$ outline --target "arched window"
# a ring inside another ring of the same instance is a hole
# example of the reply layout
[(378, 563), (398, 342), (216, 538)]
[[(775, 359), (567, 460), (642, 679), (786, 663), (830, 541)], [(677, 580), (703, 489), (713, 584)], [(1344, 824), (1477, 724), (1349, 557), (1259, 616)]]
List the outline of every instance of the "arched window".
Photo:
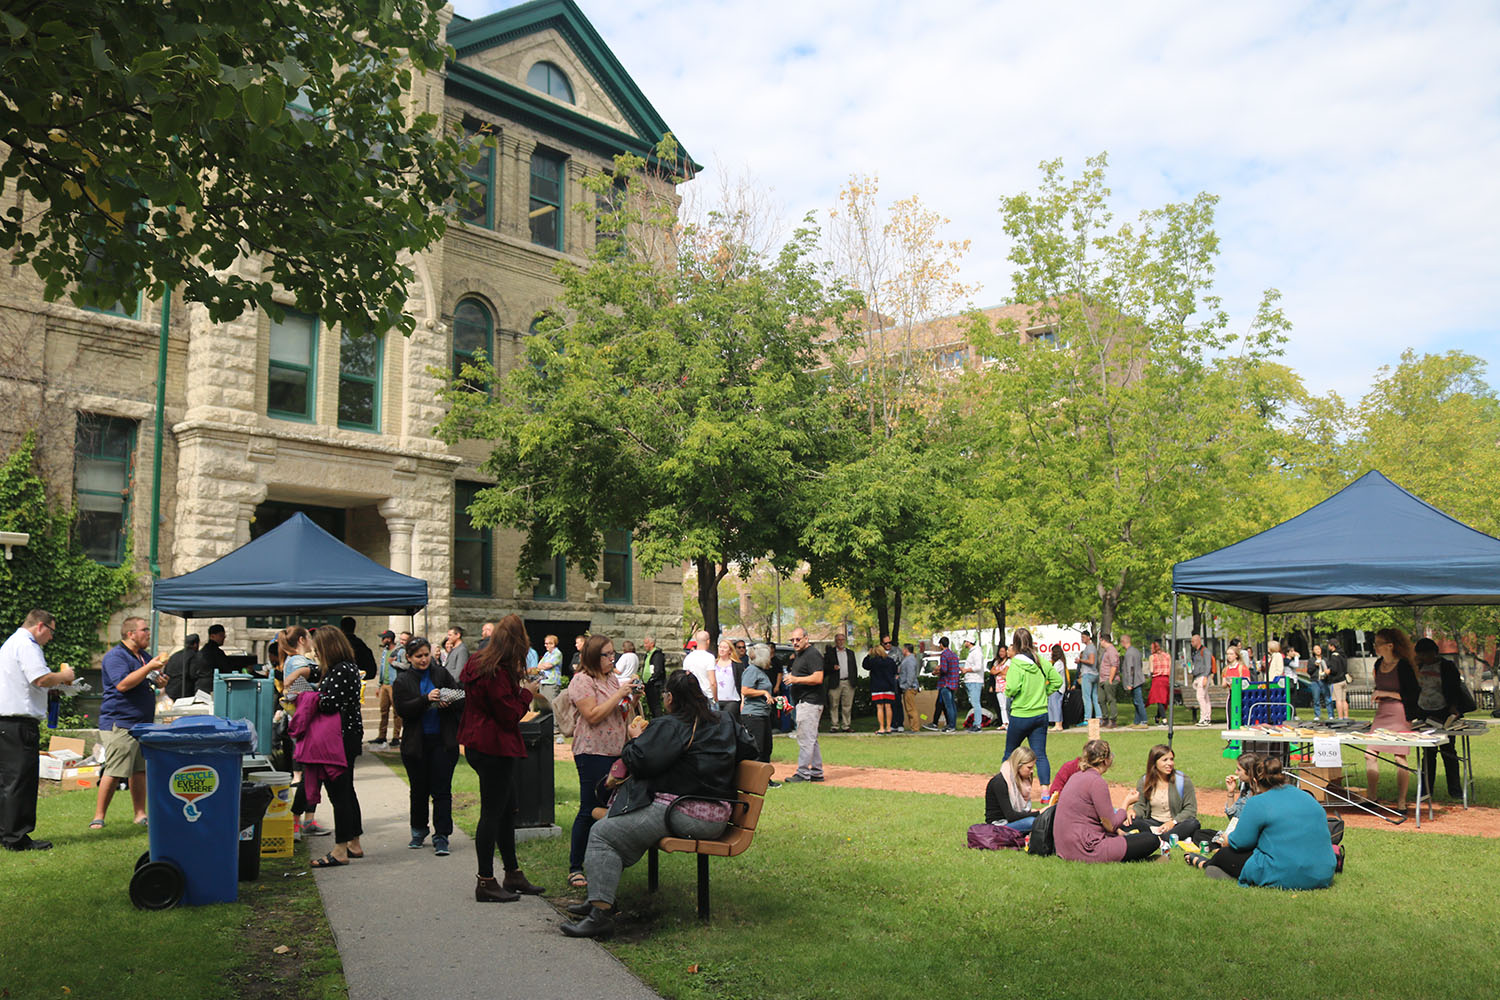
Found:
[[(493, 365), (493, 317), (487, 308), (476, 299), (463, 299), (455, 309), (453, 319), (453, 371), (456, 377), (465, 363), (473, 363), (480, 351)], [(472, 385), (474, 391), (485, 391), (482, 386)]]
[(533, 65), (528, 72), (527, 85), (550, 96), (570, 104), (576, 103), (571, 85), (567, 77), (560, 68), (551, 62), (542, 61)]

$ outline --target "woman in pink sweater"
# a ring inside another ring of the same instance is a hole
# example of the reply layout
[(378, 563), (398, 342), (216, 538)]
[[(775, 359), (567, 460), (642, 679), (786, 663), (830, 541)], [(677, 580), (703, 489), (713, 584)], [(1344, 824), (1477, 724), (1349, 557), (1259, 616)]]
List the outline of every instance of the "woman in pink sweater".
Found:
[(1128, 809), (1139, 799), (1139, 792), (1133, 789), (1126, 794), (1120, 809), (1114, 809), (1103, 775), (1114, 762), (1110, 745), (1104, 740), (1090, 740), (1084, 745), (1078, 771), (1058, 794), (1055, 802), (1054, 837), (1057, 855), (1068, 860), (1091, 862), (1113, 862), (1146, 859), (1155, 856), (1162, 842), (1154, 835), (1149, 833), (1123, 834), (1119, 829), (1127, 820)]

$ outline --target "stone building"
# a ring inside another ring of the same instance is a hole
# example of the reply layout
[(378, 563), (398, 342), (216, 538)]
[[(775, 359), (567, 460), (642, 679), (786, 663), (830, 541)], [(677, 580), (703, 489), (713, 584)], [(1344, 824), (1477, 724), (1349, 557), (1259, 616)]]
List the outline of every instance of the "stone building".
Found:
[[(438, 376), (481, 350), (504, 368), (513, 364), (534, 320), (552, 306), (558, 287), (552, 269), (559, 260), (579, 260), (594, 244), (592, 214), (572, 210), (586, 196), (581, 178), (611, 168), (616, 152), (649, 153), (668, 128), (572, 0), (538, 0), (474, 21), (453, 17), (446, 30), (457, 55), (444, 74), (420, 80), (411, 100), (463, 127), (497, 137), (473, 174), (485, 192), (483, 204), (417, 260), (407, 308), (417, 332), (358, 341), (290, 308), (281, 322), (259, 311), (216, 324), (202, 307), (175, 300), (163, 325), (162, 303), (141, 297), (100, 312), (45, 301), (31, 272), (13, 268), (0, 283), (0, 379), (10, 403), (0, 421), (0, 441), (8, 450), (27, 428), (39, 430), (45, 474), (59, 499), (72, 494), (81, 510), (77, 534), (95, 558), (118, 564), (130, 537), (144, 584), (130, 610), (148, 607), (158, 351), (165, 351), (165, 407), (157, 550), (161, 578), (196, 570), (300, 511), (374, 561), (427, 580), (431, 599), (426, 613), (388, 625), (440, 636), (451, 622), (469, 629), (513, 610), (526, 618), (536, 644), (547, 631), (565, 636), (590, 628), (638, 639), (647, 631), (674, 637), (681, 623), (681, 567), (646, 575), (632, 556), (629, 526), (607, 537), (597, 584), (558, 559), (518, 572), (519, 535), (473, 527), (465, 509), (486, 478), (477, 470), (488, 451), (483, 441), (444, 445), (432, 433), (443, 413)], [(271, 635), (277, 619), (226, 620), (230, 645), (248, 648)], [(163, 619), (157, 640), (165, 647), (208, 623)], [(359, 626), (367, 641), (388, 624), (382, 620)]]

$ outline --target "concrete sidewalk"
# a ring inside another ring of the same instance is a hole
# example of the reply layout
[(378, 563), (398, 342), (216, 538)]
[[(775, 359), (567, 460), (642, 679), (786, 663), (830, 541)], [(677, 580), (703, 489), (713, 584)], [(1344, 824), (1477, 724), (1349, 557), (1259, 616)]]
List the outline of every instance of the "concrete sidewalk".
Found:
[[(346, 867), (316, 871), (315, 877), (343, 964), (351, 1000), (412, 1000), (419, 997), (440, 997), (446, 1000), (489, 1000), (499, 995), (541, 1000), (607, 997), (613, 1000), (660, 1000), (657, 996), (597, 943), (564, 937), (557, 929), (564, 917), (541, 897), (524, 897), (516, 903), (477, 903), (473, 897), (476, 867), (474, 843), (462, 830), (454, 829), (449, 857), (436, 857), (430, 846), (415, 851), (406, 847), (410, 838), (408, 786), (401, 776), (374, 754), (361, 755), (356, 768), (356, 787), (363, 814), (365, 858)], [(317, 858), (332, 847), (331, 837), (318, 837), (310, 845)], [(563, 892), (560, 885), (547, 885), (549, 895)], [(332, 822), (326, 803), (319, 819)], [(504, 874), (497, 856), (497, 875)]]

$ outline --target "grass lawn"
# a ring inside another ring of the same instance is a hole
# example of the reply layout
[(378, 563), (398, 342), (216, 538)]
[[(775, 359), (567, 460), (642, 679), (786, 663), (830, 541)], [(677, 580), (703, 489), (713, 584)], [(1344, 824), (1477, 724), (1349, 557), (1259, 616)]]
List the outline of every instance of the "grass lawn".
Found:
[[(0, 853), (0, 982), (0, 997), (84, 1000), (159, 1000), (166, 997), (301, 1000), (331, 1000), (347, 996), (342, 969), (312, 875), (282, 876), (307, 870), (305, 849), (287, 861), (264, 860), (259, 882), (240, 883), (240, 902), (145, 913), (132, 907), (127, 890), (136, 859), (148, 848), (147, 832), (129, 823), (128, 792), (117, 793), (105, 831), (88, 831), (96, 797), (93, 789), (46, 795), (38, 802), (38, 837), (55, 842), (51, 852)], [(278, 956), (273, 950), (284, 943), (291, 950)]]
[[(1025, 998), (1094, 997), (1110, 991), (1130, 997), (1463, 998), (1492, 994), (1497, 970), (1496, 939), (1484, 915), (1500, 891), (1494, 840), (1351, 829), (1346, 836), (1349, 864), (1330, 891), (1290, 893), (1211, 881), (1184, 865), (1178, 851), (1167, 861), (1103, 867), (965, 848), (965, 828), (982, 817), (976, 799), (819, 786), (789, 786), (772, 791), (751, 850), (737, 859), (713, 859), (713, 923), (705, 928), (695, 920), (695, 862), (688, 856), (662, 855), (662, 891), (648, 895), (644, 862), (626, 871), (621, 887), (622, 931), (608, 947), (634, 972), (667, 998), (923, 998), (1018, 991)], [(827, 762), (987, 772), (999, 765), (1000, 737), (955, 735), (907, 739), (852, 735), (824, 739)], [(521, 844), (521, 860), (530, 878), (561, 896), (567, 868), (567, 828), (577, 807), (577, 779), (571, 763), (555, 764), (557, 815), (564, 837)], [(1208, 733), (1179, 733), (1178, 745), (1186, 766), (1217, 777), (1227, 772)], [(478, 812), (473, 772), (461, 764), (456, 773), (456, 821), (471, 834)], [(1142, 761), (1155, 733), (1113, 733), (1120, 758)], [(1083, 735), (1058, 736), (1058, 750), (1075, 753)], [(1417, 942), (1442, 957), (1421, 961)], [(790, 740), (777, 742), (777, 759), (788, 755)]]

